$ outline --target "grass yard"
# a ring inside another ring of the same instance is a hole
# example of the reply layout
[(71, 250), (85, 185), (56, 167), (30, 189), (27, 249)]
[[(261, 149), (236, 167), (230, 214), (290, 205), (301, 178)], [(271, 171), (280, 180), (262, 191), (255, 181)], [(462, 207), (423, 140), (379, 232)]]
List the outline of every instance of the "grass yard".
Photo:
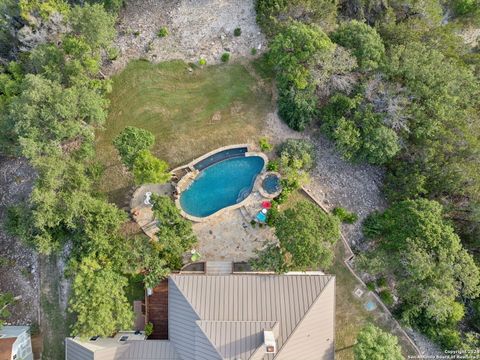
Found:
[[(112, 144), (114, 137), (127, 126), (131, 125), (149, 130), (156, 135), (155, 155), (167, 161), (173, 167), (183, 164), (204, 153), (224, 145), (252, 141), (256, 141), (262, 134), (267, 114), (272, 111), (270, 83), (261, 81), (258, 76), (253, 76), (242, 64), (226, 64), (194, 69), (182, 61), (174, 61), (155, 64), (142, 60), (130, 62), (123, 72), (113, 77), (113, 90), (109, 97), (110, 103), (109, 116), (104, 130), (97, 133), (97, 157), (106, 168), (101, 187), (102, 191), (108, 194), (110, 199), (121, 206), (126, 199), (126, 194), (132, 183), (130, 175), (125, 173)], [(250, 71), (255, 67), (249, 66)]]

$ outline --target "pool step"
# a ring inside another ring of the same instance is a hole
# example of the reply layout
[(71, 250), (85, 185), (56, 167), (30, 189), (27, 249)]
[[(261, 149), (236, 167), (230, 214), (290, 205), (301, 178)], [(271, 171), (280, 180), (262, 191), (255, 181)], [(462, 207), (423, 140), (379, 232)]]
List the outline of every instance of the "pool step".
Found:
[(209, 275), (216, 275), (231, 274), (233, 271), (233, 262), (231, 261), (207, 261), (206, 264), (206, 274)]

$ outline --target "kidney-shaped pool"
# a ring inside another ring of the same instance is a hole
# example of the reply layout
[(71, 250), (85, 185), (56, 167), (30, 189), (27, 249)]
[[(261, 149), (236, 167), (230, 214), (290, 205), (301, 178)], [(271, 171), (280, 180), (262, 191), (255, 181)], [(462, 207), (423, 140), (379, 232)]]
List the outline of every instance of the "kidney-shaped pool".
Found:
[(258, 156), (242, 156), (221, 161), (202, 170), (189, 187), (180, 194), (180, 204), (183, 210), (188, 214), (197, 217), (206, 217), (222, 209), (236, 204), (244, 200), (251, 192), (257, 176), (262, 170), (264, 166), (264, 161), (262, 157)]

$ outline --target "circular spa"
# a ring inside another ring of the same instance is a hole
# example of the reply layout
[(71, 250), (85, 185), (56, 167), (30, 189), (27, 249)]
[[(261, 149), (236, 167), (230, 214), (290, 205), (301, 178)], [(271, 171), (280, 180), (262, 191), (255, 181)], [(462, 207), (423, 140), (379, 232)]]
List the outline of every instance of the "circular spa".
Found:
[(221, 161), (202, 169), (187, 189), (180, 194), (180, 205), (184, 212), (192, 216), (200, 218), (209, 216), (224, 208), (240, 203), (249, 196), (252, 191), (256, 178), (263, 170), (265, 163), (264, 159), (259, 156), (240, 156)]
[(262, 187), (266, 193), (270, 194), (271, 195), (278, 193), (281, 189), (280, 180), (279, 176), (273, 173), (270, 173), (265, 176), (262, 182)]

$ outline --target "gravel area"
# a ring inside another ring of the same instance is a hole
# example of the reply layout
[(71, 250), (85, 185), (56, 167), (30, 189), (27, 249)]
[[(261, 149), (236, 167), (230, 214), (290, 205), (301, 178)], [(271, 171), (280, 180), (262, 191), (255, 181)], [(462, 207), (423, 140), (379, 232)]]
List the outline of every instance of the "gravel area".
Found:
[[(120, 51), (119, 57), (103, 69), (106, 74), (112, 74), (124, 68), (130, 59), (146, 58), (154, 62), (176, 59), (180, 59), (190, 62), (196, 63), (202, 58), (206, 60), (208, 64), (219, 63), (221, 55), (225, 52), (230, 52), (232, 60), (239, 57), (250, 57), (252, 48), (256, 49), (259, 54), (265, 49), (266, 40), (256, 23), (254, 5), (254, 0), (231, 1), (219, 0), (141, 0), (137, 1), (129, 0), (122, 11), (118, 27), (118, 36), (114, 44)], [(158, 37), (157, 33), (161, 27), (167, 27), (169, 34), (165, 37)], [(241, 35), (235, 37), (233, 33), (235, 28), (241, 28)]]
[(12, 315), (7, 322), (16, 325), (25, 325), (39, 321), (39, 264), (37, 254), (29, 247), (24, 244), (17, 238), (8, 235), (3, 227), (7, 209), (10, 206), (26, 200), (30, 194), (35, 176), (33, 169), (29, 166), (26, 160), (0, 157), (0, 282), (0, 292), (10, 292), (21, 298), (8, 308)]

